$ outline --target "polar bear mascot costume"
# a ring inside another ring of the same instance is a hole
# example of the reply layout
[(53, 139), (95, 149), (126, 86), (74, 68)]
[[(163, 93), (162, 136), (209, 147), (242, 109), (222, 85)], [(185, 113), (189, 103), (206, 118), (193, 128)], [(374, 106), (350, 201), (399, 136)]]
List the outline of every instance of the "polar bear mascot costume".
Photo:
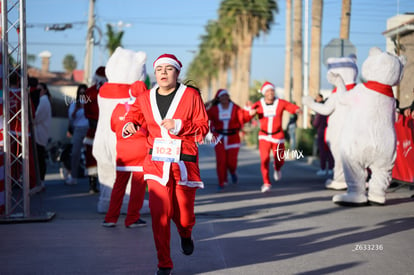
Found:
[[(112, 113), (116, 105), (123, 102), (127, 102), (130, 98), (130, 87), (132, 83), (139, 80), (144, 81), (146, 77), (145, 62), (146, 64), (146, 53), (141, 51), (136, 52), (118, 47), (107, 62), (105, 71), (108, 81), (101, 88), (98, 95), (99, 115), (95, 137), (93, 145), (93, 155), (97, 161), (98, 175), (100, 186), (100, 195), (97, 207), (98, 213), (104, 213), (108, 210), (112, 189), (115, 181), (116, 173), (116, 135), (111, 129), (110, 121)], [(126, 213), (129, 200), (129, 196), (125, 196), (122, 207), (121, 212)], [(130, 184), (125, 194), (129, 195), (130, 191)]]
[[(359, 84), (349, 92), (345, 93), (345, 87), (340, 75), (333, 75), (328, 76), (330, 82), (337, 86), (340, 104), (344, 104), (349, 107), (347, 117), (341, 133), (340, 146), (340, 151), (347, 188), (347, 192), (333, 196), (333, 202), (342, 205), (354, 206), (371, 204), (384, 205), (386, 200), (386, 191), (391, 181), (393, 168), (396, 155), (396, 135), (394, 126), (395, 122), (396, 101), (393, 94), (392, 86), (397, 85), (402, 77), (405, 59), (383, 51), (375, 47), (370, 50), (368, 58), (363, 63), (361, 73), (365, 83)], [(368, 184), (368, 197), (366, 193), (366, 186), (365, 181), (367, 168), (371, 168), (372, 174)]]
[[(347, 119), (347, 106), (339, 104), (338, 98), (337, 87), (332, 92), (332, 93), (324, 103), (318, 103), (310, 96), (303, 97), (303, 103), (316, 112), (323, 115), (329, 116), (328, 121), (328, 125), (326, 131), (326, 141), (332, 153), (335, 162), (333, 174), (333, 179), (327, 179), (325, 186), (327, 189), (340, 190), (345, 190), (347, 187), (345, 180), (340, 154), (340, 148), (338, 144), (343, 126)], [(327, 60), (328, 70), (328, 74), (333, 73), (341, 76), (346, 86), (346, 90), (349, 90), (355, 87), (358, 74), (358, 70), (355, 55), (348, 56), (350, 57), (330, 58)]]

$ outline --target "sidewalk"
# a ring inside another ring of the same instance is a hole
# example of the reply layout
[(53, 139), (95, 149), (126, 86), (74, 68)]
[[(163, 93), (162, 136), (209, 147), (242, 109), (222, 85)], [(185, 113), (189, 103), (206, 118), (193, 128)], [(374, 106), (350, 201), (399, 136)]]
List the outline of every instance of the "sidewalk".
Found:
[[(273, 185), (272, 192), (265, 194), (260, 193), (261, 182), (259, 156), (255, 149), (242, 148), (239, 157), (239, 185), (230, 185), (223, 193), (217, 193), (214, 150), (206, 145), (200, 147), (200, 165), (205, 188), (197, 191), (196, 204), (196, 225), (194, 229), (195, 251), (192, 256), (184, 256), (180, 251), (179, 238), (173, 223), (171, 247), (173, 260), (175, 265), (173, 273), (178, 275), (201, 274), (342, 274), (387, 275), (412, 274), (414, 267), (414, 200), (410, 198), (414, 191), (404, 187), (389, 193), (387, 205), (383, 207), (372, 207), (348, 208), (335, 205), (331, 201), (332, 196), (338, 192), (324, 189), (324, 179), (315, 175), (318, 167), (308, 163), (304, 159), (287, 161), (282, 170), (283, 179)], [(128, 229), (123, 226), (124, 215), (120, 219), (116, 228), (105, 228), (100, 225), (104, 215), (96, 212), (98, 196), (88, 194), (87, 178), (75, 186), (65, 186), (57, 176), (49, 174), (45, 191), (34, 196), (32, 211), (53, 211), (57, 215), (50, 221), (44, 222), (9, 224), (0, 224), (0, 274), (154, 274), (157, 264), (149, 214), (142, 215), (148, 224), (145, 228)]]

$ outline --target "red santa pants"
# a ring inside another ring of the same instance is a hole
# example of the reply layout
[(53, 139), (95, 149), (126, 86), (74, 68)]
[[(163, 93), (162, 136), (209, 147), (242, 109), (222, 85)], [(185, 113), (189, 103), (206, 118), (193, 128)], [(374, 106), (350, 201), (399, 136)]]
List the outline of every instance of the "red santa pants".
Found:
[(152, 220), (152, 225), (153, 235), (157, 252), (158, 262), (158, 267), (167, 268), (173, 268), (173, 264), (170, 253), (170, 237), (171, 239), (170, 223), (172, 219), (176, 226), (180, 236), (184, 238), (190, 238), (192, 233), (192, 229), (195, 224), (194, 204), (196, 191), (197, 188), (190, 187), (178, 184), (180, 173), (177, 165), (173, 162), (170, 174), (170, 179), (165, 187), (158, 182), (148, 179), (149, 197), (149, 204)]
[(285, 148), (284, 143), (274, 143), (264, 140), (259, 140), (259, 149), (261, 161), (261, 171), (264, 184), (271, 184), (269, 177), (269, 170), (270, 154), (271, 150), (274, 158), (274, 170), (280, 171), (284, 163), (284, 157), (285, 159), (284, 150)]
[(215, 146), (216, 160), (216, 167), (219, 184), (222, 188), (224, 185), (224, 183), (227, 183), (227, 171), (229, 171), (232, 175), (236, 173), (237, 164), (238, 158), (239, 148), (231, 148), (226, 150), (223, 143), (219, 143)]
[(142, 207), (145, 195), (145, 191), (146, 185), (143, 176), (143, 172), (117, 171), (116, 174), (116, 178), (111, 195), (110, 203), (105, 219), (106, 222), (112, 222), (116, 223), (119, 217), (122, 204), (128, 182), (132, 173), (131, 185), (131, 189), (127, 212), (127, 214), (124, 222), (126, 227), (136, 222), (140, 217), (140, 210)]

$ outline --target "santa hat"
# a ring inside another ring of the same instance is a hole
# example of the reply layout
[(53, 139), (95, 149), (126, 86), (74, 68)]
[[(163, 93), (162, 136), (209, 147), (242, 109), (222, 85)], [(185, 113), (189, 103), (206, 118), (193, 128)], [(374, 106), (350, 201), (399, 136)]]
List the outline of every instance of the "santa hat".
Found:
[(229, 92), (225, 89), (219, 89), (216, 94), (215, 98), (218, 99), (220, 96), (225, 95), (229, 95)]
[(271, 89), (275, 90), (275, 86), (271, 83), (266, 81), (262, 86), (259, 92), (263, 94), (264, 95), (267, 90)]
[(153, 65), (154, 71), (156, 67), (162, 64), (168, 64), (173, 66), (179, 71), (181, 70), (182, 66), (182, 64), (174, 55), (170, 54), (164, 54), (160, 56), (154, 61)]

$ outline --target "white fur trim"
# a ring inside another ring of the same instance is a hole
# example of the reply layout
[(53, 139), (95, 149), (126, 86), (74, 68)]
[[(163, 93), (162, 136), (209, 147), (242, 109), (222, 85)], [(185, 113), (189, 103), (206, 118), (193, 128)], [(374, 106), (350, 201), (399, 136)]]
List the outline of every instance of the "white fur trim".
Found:
[(183, 182), (179, 181), (178, 184), (181, 185), (182, 185), (195, 188), (204, 188), (204, 183), (201, 181), (189, 181)]
[(154, 180), (160, 183), (161, 185), (166, 186), (169, 180), (169, 172), (171, 165), (171, 163), (169, 162), (164, 162), (163, 165), (163, 177), (161, 178), (155, 175), (151, 174), (145, 174), (144, 177), (145, 180), (149, 179)]
[(162, 64), (168, 64), (174, 66), (179, 72), (181, 69), (181, 67), (177, 61), (171, 58), (165, 57), (159, 59), (154, 62), (154, 69), (155, 71), (156, 67), (161, 65)]
[(178, 135), (182, 127), (182, 121), (179, 119), (174, 119), (175, 124), (174, 129), (170, 130), (169, 132), (174, 135)]
[(261, 92), (264, 96), (265, 92), (269, 89), (273, 89), (274, 91), (275, 87), (273, 85), (269, 84), (265, 85), (264, 87), (262, 87)]
[(143, 172), (143, 167), (141, 166), (117, 166), (116, 169), (117, 171), (126, 172)]
[(183, 162), (185, 161), (179, 161), (178, 163), (180, 171), (180, 181), (183, 182), (188, 182), (188, 175), (185, 163)]
[(223, 90), (221, 91), (217, 94), (217, 98), (218, 98), (223, 95), (229, 95), (229, 92), (227, 90)]

